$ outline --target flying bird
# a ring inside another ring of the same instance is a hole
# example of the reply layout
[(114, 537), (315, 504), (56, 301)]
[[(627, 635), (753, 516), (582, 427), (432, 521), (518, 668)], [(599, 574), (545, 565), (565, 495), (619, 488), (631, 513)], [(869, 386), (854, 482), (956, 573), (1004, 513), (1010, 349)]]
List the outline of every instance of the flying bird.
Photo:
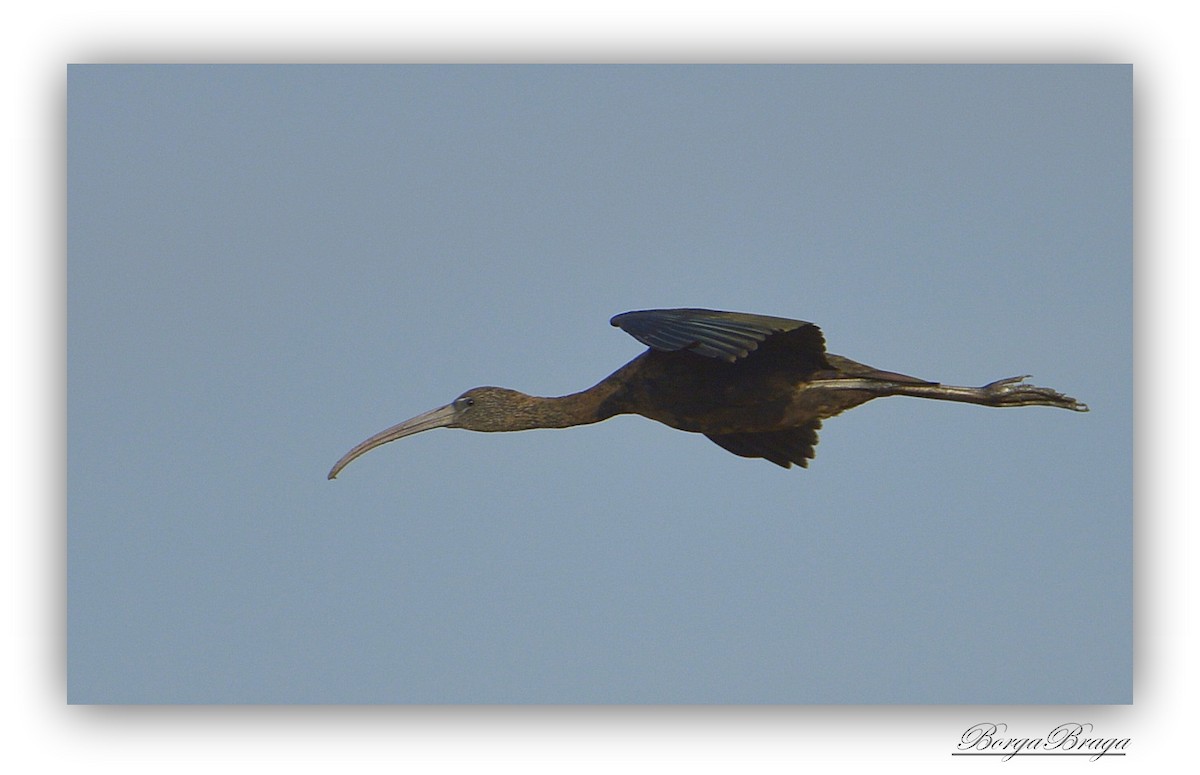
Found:
[(354, 447), (334, 465), (327, 478), (334, 479), (352, 460), (381, 445), (430, 429), (446, 427), (488, 432), (567, 427), (595, 423), (620, 414), (638, 414), (680, 430), (702, 434), (736, 456), (765, 459), (784, 468), (805, 467), (814, 456), (822, 421), (878, 397), (905, 396), (971, 403), (993, 407), (1046, 406), (1086, 412), (1089, 408), (1072, 397), (1024, 382), (1028, 375), (997, 380), (981, 387), (952, 386), (881, 370), (826, 352), (823, 334), (815, 324), (799, 320), (743, 313), (686, 308), (625, 312), (609, 321), (650, 348), (590, 389), (560, 397), (537, 397), (501, 387), (474, 387), (447, 404), (381, 431)]

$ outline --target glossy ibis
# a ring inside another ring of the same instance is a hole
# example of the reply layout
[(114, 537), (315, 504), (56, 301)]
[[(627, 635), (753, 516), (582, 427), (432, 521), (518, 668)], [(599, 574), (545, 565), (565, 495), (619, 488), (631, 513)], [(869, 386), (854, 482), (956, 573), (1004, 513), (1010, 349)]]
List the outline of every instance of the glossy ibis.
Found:
[(563, 397), (536, 397), (496, 386), (469, 389), (451, 403), (395, 425), (359, 443), (335, 464), (328, 476), (332, 480), (351, 461), (375, 447), (429, 429), (447, 427), (489, 432), (568, 427), (598, 422), (620, 414), (638, 414), (680, 430), (701, 433), (726, 450), (743, 457), (762, 458), (788, 469), (793, 463), (805, 468), (813, 454), (822, 420), (881, 396), (906, 396), (964, 402), (996, 407), (1047, 406), (1087, 412), (1087, 405), (1050, 389), (1026, 384), (1023, 377), (1004, 378), (980, 387), (951, 386), (877, 369), (825, 351), (823, 332), (813, 323), (777, 317), (699, 309), (670, 309), (626, 312), (609, 321), (650, 348), (592, 388)]

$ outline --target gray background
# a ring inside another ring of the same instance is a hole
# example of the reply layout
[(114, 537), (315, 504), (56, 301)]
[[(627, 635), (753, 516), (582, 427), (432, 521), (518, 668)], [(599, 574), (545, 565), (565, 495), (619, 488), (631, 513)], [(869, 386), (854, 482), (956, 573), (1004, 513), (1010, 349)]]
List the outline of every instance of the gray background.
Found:
[[(71, 67), (68, 110), (69, 698), (71, 702), (364, 702), (1122, 703), (1131, 701), (1131, 68), (1123, 67)], [(378, 449), (327, 483), (328, 466), (362, 437), (485, 383), (551, 396), (590, 386), (642, 350), (606, 321), (616, 311), (659, 306), (705, 306), (803, 318), (822, 325), (831, 350), (885, 369), (967, 385), (1025, 372), (1090, 404), (1087, 416), (1049, 409), (1000, 410), (908, 399), (880, 400), (827, 423), (811, 469), (797, 472), (734, 457), (704, 439), (630, 416), (574, 430), (499, 434), (436, 431)]]

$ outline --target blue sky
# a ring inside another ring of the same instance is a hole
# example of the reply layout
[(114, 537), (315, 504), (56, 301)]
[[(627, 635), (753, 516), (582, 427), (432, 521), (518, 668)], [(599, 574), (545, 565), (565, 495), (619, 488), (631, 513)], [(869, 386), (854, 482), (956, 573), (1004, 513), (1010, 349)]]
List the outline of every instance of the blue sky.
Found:
[[(221, 67), (73, 66), (68, 91), (69, 697), (72, 702), (1122, 703), (1131, 701), (1131, 70), (1127, 67)], [(642, 350), (606, 321), (618, 311), (659, 306), (700, 306), (803, 318), (822, 326), (831, 351), (887, 369), (963, 385), (1024, 373), (1089, 403), (1089, 415), (1042, 409), (997, 410), (909, 399), (879, 400), (826, 423), (812, 467), (799, 472), (734, 457), (704, 439), (630, 416), (583, 428), (510, 434), (434, 431), (373, 451), (328, 483), (327, 468), (359, 439), (484, 383), (552, 396), (590, 386)]]

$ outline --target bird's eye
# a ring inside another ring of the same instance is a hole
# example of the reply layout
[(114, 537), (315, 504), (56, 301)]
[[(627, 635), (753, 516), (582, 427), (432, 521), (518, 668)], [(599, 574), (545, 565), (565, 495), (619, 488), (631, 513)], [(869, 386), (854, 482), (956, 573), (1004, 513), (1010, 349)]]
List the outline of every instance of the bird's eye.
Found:
[(473, 397), (464, 396), (459, 398), (454, 402), (457, 409), (462, 410), (471, 407), (476, 403)]

